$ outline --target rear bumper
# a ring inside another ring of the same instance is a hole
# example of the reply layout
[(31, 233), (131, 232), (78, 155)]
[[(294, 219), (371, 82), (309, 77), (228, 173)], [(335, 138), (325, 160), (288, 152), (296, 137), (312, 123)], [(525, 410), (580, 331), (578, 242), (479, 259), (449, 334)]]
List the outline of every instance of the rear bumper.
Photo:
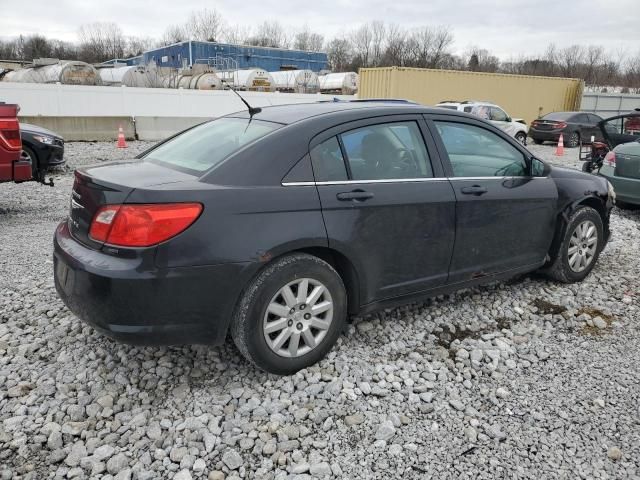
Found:
[(224, 341), (236, 301), (241, 291), (242, 281), (248, 273), (248, 264), (237, 263), (212, 266), (145, 270), (139, 258), (125, 258), (115, 257), (82, 245), (72, 237), (65, 221), (57, 227), (54, 238), (54, 275), (57, 292), (68, 308), (82, 320), (108, 336), (127, 343), (153, 345), (198, 344), (220, 344)]
[(613, 168), (607, 165), (603, 165), (599, 172), (599, 174), (607, 179), (612, 185), (616, 194), (616, 200), (636, 205), (640, 205), (640, 179), (616, 176)]
[(560, 134), (564, 134), (563, 130), (557, 130), (543, 131), (530, 128), (529, 133), (528, 133), (531, 138), (535, 140), (546, 141), (552, 141), (557, 142), (559, 138)]

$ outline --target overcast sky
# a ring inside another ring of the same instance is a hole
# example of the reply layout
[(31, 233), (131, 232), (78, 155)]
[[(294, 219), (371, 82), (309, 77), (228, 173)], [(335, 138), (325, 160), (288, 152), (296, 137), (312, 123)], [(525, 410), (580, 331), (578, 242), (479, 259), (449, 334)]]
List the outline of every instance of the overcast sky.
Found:
[(372, 19), (397, 23), (408, 28), (424, 25), (448, 25), (454, 31), (454, 51), (459, 54), (473, 44), (488, 49), (503, 59), (522, 54), (541, 53), (551, 41), (561, 47), (573, 44), (598, 44), (613, 52), (637, 53), (640, 49), (640, 13), (637, 0), (539, 0), (535, 1), (521, 0), (322, 0), (315, 1), (253, 0), (222, 0), (215, 2), (184, 0), (93, 0), (0, 0), (0, 35), (6, 37), (39, 33), (51, 38), (75, 41), (78, 25), (98, 21), (113, 21), (120, 25), (125, 35), (159, 37), (168, 25), (185, 22), (190, 11), (205, 8), (216, 8), (229, 23), (249, 25), (275, 19), (292, 28), (305, 24), (328, 37), (342, 34)]

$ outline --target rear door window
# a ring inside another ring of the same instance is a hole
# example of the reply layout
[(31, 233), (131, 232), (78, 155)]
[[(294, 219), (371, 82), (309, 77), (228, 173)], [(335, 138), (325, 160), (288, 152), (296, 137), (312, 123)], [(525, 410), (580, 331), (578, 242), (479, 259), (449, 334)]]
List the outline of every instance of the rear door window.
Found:
[(314, 147), (310, 152), (314, 174), (316, 181), (343, 181), (348, 179), (347, 172), (340, 146), (336, 136), (334, 136)]
[(417, 123), (412, 121), (371, 125), (341, 134), (352, 180), (373, 180), (426, 178), (434, 176), (426, 147)]
[(276, 123), (240, 118), (231, 118), (225, 117), (195, 127), (164, 143), (147, 154), (143, 159), (158, 163), (194, 174), (199, 175), (215, 167), (221, 163), (228, 157), (245, 146), (257, 140), (282, 126)]
[(527, 166), (523, 153), (501, 137), (490, 131), (474, 125), (463, 123), (436, 121), (436, 127), (447, 152), (453, 171), (453, 177), (484, 177), (507, 176), (528, 176)]

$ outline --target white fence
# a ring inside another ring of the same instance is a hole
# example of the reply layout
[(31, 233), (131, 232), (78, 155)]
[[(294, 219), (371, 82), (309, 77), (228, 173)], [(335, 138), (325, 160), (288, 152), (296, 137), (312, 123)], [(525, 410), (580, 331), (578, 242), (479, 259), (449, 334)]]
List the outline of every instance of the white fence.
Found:
[[(56, 85), (0, 82), (0, 101), (19, 104), (21, 116), (84, 117), (144, 116), (159, 117), (216, 117), (246, 109), (238, 97), (231, 91), (209, 91), (178, 89)], [(255, 92), (241, 92), (242, 96), (253, 106), (263, 106), (314, 102), (320, 100), (329, 100), (335, 97), (343, 99), (351, 99), (356, 97), (331, 95)]]
[(640, 108), (640, 94), (622, 94), (616, 93), (610, 94), (606, 93), (584, 92), (580, 110), (595, 113), (605, 118), (628, 112), (636, 108)]

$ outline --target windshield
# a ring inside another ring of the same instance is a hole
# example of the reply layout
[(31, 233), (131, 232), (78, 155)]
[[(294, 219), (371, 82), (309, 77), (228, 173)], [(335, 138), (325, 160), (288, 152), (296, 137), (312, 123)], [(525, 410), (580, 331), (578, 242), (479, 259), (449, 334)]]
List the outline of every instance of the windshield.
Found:
[(180, 170), (186, 170), (190, 173), (200, 174), (217, 166), (226, 158), (250, 143), (266, 135), (282, 125), (274, 123), (238, 118), (221, 118), (193, 128), (159, 146), (143, 158), (148, 161), (157, 162), (170, 167), (175, 167)]

